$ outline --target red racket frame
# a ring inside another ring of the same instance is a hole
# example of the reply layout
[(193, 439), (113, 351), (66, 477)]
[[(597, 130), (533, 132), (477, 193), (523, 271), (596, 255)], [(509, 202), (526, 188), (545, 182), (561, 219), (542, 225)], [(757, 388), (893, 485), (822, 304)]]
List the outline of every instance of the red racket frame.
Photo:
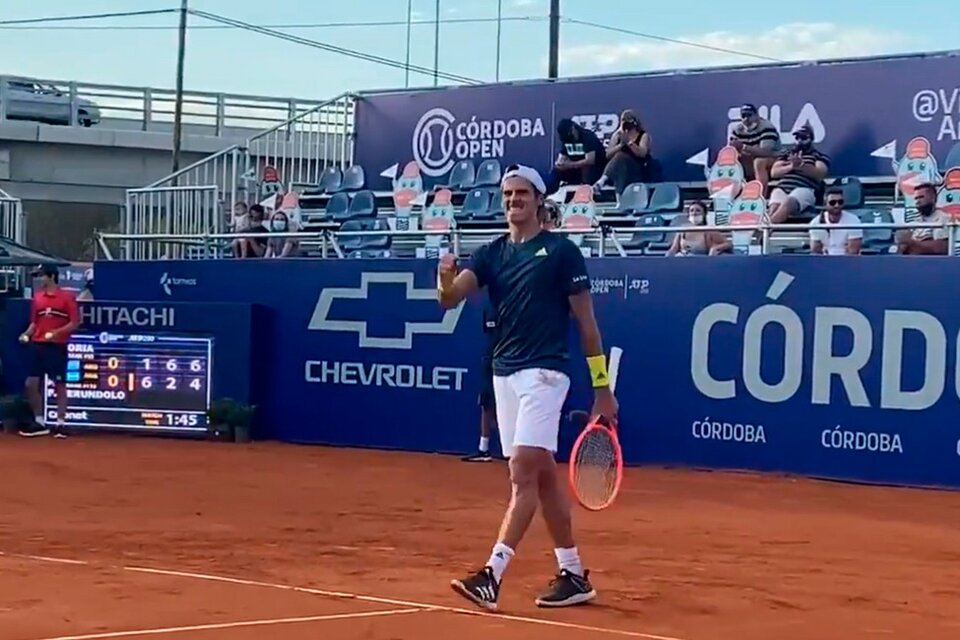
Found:
[[(618, 435), (615, 422), (603, 420), (598, 417), (592, 419), (579, 435), (572, 448), (568, 468), (568, 481), (571, 491), (581, 506), (590, 511), (600, 511), (610, 507), (615, 502), (620, 490), (623, 478), (624, 465), (623, 454)], [(576, 458), (580, 447), (585, 439), (593, 430), (604, 430), (609, 434), (613, 443), (616, 456), (616, 476), (613, 491), (609, 499), (601, 506), (586, 505), (577, 490), (575, 478), (576, 474)], [(610, 422), (609, 426), (603, 422)]]

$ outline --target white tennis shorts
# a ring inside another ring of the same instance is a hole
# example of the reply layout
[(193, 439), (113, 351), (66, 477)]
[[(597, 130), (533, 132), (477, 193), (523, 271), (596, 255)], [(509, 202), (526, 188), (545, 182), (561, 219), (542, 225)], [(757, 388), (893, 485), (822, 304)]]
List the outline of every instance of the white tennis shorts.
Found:
[(494, 376), (493, 380), (498, 427), (503, 455), (507, 458), (511, 457), (516, 446), (525, 446), (545, 449), (555, 453), (558, 446), (558, 437), (562, 408), (570, 386), (570, 379), (565, 373), (539, 368), (523, 369), (508, 376)]

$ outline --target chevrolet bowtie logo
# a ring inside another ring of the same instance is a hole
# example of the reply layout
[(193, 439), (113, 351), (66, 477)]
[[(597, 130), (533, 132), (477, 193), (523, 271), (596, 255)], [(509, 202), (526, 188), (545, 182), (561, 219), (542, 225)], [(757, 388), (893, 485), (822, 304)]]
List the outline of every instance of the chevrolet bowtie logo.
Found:
[[(336, 300), (369, 300), (369, 285), (374, 284), (405, 284), (406, 300), (419, 302), (428, 301), (437, 306), (436, 288), (415, 288), (413, 272), (363, 272), (361, 276), (360, 286), (356, 288), (327, 287), (322, 289), (308, 326), (308, 330), (351, 332), (359, 334), (358, 344), (360, 348), (413, 349), (413, 336), (417, 334), (448, 335), (455, 331), (464, 303), (445, 311), (441, 320), (433, 322), (404, 322), (404, 337), (377, 337), (368, 335), (368, 324), (366, 320), (334, 320), (329, 318), (331, 307)], [(376, 314), (384, 314), (385, 310), (376, 308), (375, 301), (371, 301), (366, 316), (370, 317)]]

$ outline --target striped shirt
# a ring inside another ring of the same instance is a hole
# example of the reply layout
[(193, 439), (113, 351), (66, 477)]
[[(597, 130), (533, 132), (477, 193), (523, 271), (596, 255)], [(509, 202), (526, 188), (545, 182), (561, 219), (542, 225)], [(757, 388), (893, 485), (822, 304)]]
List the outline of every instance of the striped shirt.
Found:
[(772, 143), (772, 149), (780, 149), (781, 136), (776, 126), (766, 119), (761, 118), (756, 126), (748, 128), (741, 122), (736, 125), (731, 136), (732, 140), (740, 141), (746, 147), (751, 147), (758, 146), (762, 143)]
[[(802, 188), (807, 188), (817, 192), (823, 188), (823, 180), (818, 180), (798, 171), (792, 170), (780, 178), (777, 187), (788, 194), (795, 189)], [(829, 171), (830, 165), (830, 158), (825, 154), (812, 147), (801, 152), (803, 167), (812, 167), (819, 161), (824, 163)], [(792, 150), (781, 155), (777, 160), (788, 161), (791, 159)]]

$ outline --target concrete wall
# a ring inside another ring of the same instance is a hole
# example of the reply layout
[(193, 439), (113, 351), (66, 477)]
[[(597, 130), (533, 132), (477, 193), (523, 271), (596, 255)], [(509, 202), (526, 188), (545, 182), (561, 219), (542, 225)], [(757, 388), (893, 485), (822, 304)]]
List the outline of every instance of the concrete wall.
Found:
[[(125, 189), (145, 186), (170, 174), (172, 166), (172, 135), (165, 132), (145, 132), (90, 129), (29, 124), (12, 123), (0, 125), (0, 186), (11, 194), (24, 200), (69, 203), (85, 203), (117, 206), (125, 202)], [(232, 144), (228, 139), (185, 135), (181, 166), (189, 165)]]

